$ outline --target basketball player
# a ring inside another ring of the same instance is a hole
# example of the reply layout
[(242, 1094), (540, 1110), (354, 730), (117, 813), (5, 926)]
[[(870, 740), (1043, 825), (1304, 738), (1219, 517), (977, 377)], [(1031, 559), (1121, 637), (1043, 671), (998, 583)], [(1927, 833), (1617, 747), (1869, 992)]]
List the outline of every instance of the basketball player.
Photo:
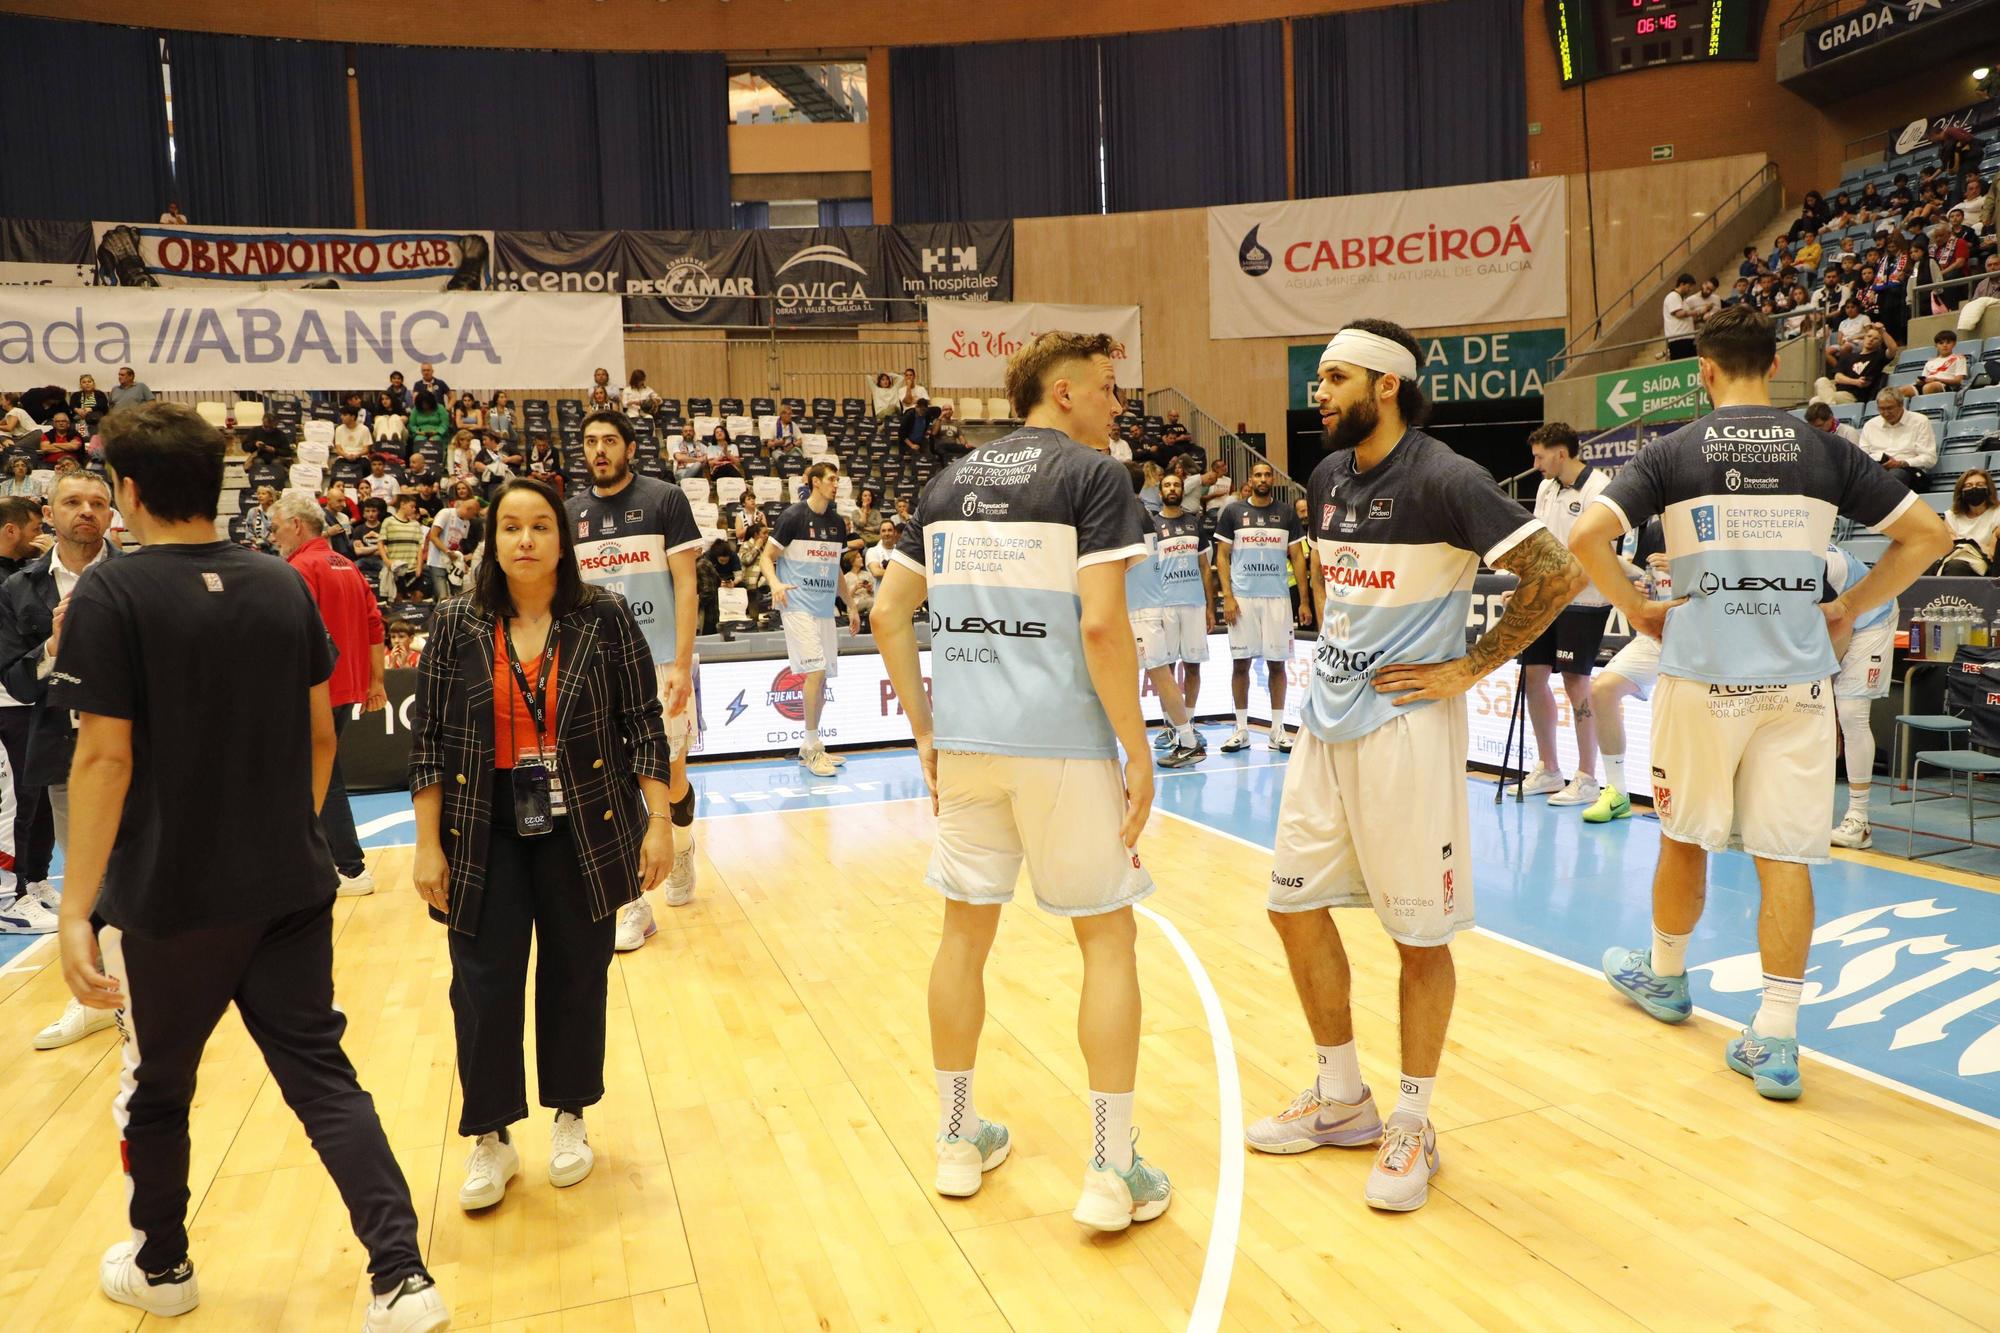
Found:
[[(1769, 381), (1777, 366), (1772, 322), (1752, 307), (1734, 306), (1711, 316), (1696, 335), (1700, 379), (1716, 410), (1644, 449), (1578, 518), (1570, 544), (1599, 590), (1624, 612), (1635, 631), (1662, 639), (1661, 677), (1653, 699), (1651, 760), (1654, 801), (1664, 835), (1654, 882), (1652, 947), (1607, 950), (1602, 967), (1613, 987), (1661, 1022), (1680, 1023), (1692, 1012), (1685, 962), (1688, 941), (1704, 907), (1708, 853), (1739, 844), (1755, 858), (1762, 895), (1758, 935), (1764, 975), (1761, 1004), (1752, 1023), (1726, 1045), (1726, 1062), (1767, 1098), (1793, 1100), (1802, 1091), (1795, 1026), (1814, 922), (1810, 864), (1827, 861), (1830, 841), (1834, 715), (1826, 686), (1838, 665), (1831, 638), (1846, 633), (1859, 611), (1892, 599), (1950, 547), (1941, 518), (1848, 441), (1816, 430), (1770, 404)], [(1625, 578), (1611, 546), (1617, 535), (1658, 514), (1663, 518), (1676, 602), (1648, 602)], [(1885, 533), (1892, 542), (1871, 573), (1822, 605), (1825, 552), (1837, 514)]]
[[(1649, 700), (1658, 675), (1660, 648), (1658, 639), (1636, 632), (1591, 681), (1591, 697), (1605, 779), (1597, 800), (1582, 812), (1583, 822), (1597, 824), (1628, 818), (1633, 814), (1625, 765), (1626, 737), (1622, 710), (1625, 699), (1634, 696)], [(1627, 539), (1633, 544), (1629, 561), (1621, 560), (1621, 571), (1632, 581), (1645, 583), (1649, 590), (1659, 588), (1659, 576), (1668, 570), (1661, 521), (1655, 517)]]
[[(1315, 469), (1308, 484), (1315, 570), (1309, 585), (1322, 613), (1300, 739), (1285, 778), (1267, 902), (1318, 1050), (1318, 1079), (1287, 1108), (1248, 1129), (1250, 1147), (1284, 1155), (1320, 1147), (1382, 1144), (1362, 1193), (1371, 1207), (1402, 1212), (1422, 1207), (1439, 1160), (1429, 1107), (1455, 993), (1451, 940), (1474, 923), (1465, 764), (1468, 747), (1467, 690), (1536, 639), (1583, 583), (1575, 562), (1544, 526), (1502, 493), (1486, 471), (1419, 429), (1427, 407), (1417, 378), (1418, 344), (1400, 325), (1367, 318), (1337, 332), (1320, 358), (1317, 399), (1330, 453)], [(1401, 1093), (1385, 1123), (1361, 1079), (1350, 1008), (1350, 966), (1329, 908), (1371, 906), (1400, 953)], [(1519, 576), (1502, 618), (1467, 652), (1465, 629), (1475, 575), (1482, 561)]]
[[(1521, 783), (1524, 795), (1550, 794), (1549, 806), (1592, 805), (1600, 795), (1595, 777), (1597, 742), (1590, 687), (1610, 608), (1594, 589), (1587, 589), (1559, 614), (1554, 623), (1521, 656), (1524, 698), (1537, 746), (1537, 765)], [(1534, 513), (1558, 541), (1563, 541), (1586, 502), (1602, 491), (1608, 477), (1579, 458), (1580, 440), (1569, 423), (1552, 420), (1529, 435), (1534, 467), (1543, 477), (1535, 498)], [(1558, 715), (1550, 684), (1551, 672), (1559, 675), (1570, 702), (1579, 758), (1576, 778), (1565, 784), (1557, 749)]]
[(1174, 654), (1169, 642), (1169, 628), (1162, 583), (1162, 567), (1158, 553), (1159, 535), (1153, 517), (1137, 496), (1147, 483), (1143, 466), (1126, 460), (1145, 545), (1145, 556), (1126, 570), (1126, 597), (1129, 617), (1137, 647), (1140, 670), (1153, 687), (1176, 743), (1157, 760), (1162, 768), (1180, 769), (1192, 766), (1205, 757), (1205, 750), (1192, 724), (1190, 714), (1173, 673)]
[[(605, 409), (585, 417), (580, 438), (593, 483), (566, 501), (567, 519), (575, 528), (578, 565), (584, 579), (623, 595), (646, 637), (654, 659), (670, 750), (669, 800), (676, 856), (664, 892), (669, 906), (685, 906), (693, 900), (695, 885), (693, 824), (696, 799), (686, 772), (687, 754), (699, 734), (698, 663), (694, 651), (699, 612), (695, 565), (702, 541), (687, 498), (678, 486), (632, 472), (636, 436), (625, 413)], [(644, 893), (620, 911), (614, 941), (617, 951), (637, 950), (658, 930)]]
[[(1272, 716), (1269, 745), (1274, 752), (1289, 753), (1293, 742), (1284, 725), (1286, 670), (1292, 657), (1293, 625), (1287, 569), (1302, 589), (1306, 584), (1305, 532), (1292, 504), (1275, 500), (1275, 469), (1261, 461), (1250, 468), (1246, 497), (1228, 501), (1218, 518), (1214, 537), (1217, 553), (1215, 564), (1233, 656), (1232, 689), (1236, 727), (1219, 749), (1228, 754), (1249, 747), (1248, 704), (1252, 660), (1265, 661)], [(1302, 596), (1297, 623), (1307, 624), (1310, 612)]]
[[(977, 1114), (973, 1068), (985, 1012), (983, 966), (1024, 861), (1038, 904), (1071, 922), (1085, 962), (1078, 1028), (1089, 1080), (1090, 1148), (1075, 1220), (1092, 1231), (1116, 1231), (1163, 1214), (1172, 1198), (1168, 1177), (1135, 1153), (1132, 1123), (1141, 1012), (1132, 906), (1154, 888), (1134, 849), (1150, 812), (1155, 783), (1136, 683), (1138, 662), (1125, 602), (1125, 569), (1145, 552), (1141, 517), (1125, 469), (1106, 452), (1120, 404), (1109, 336), (1051, 332), (1037, 337), (1009, 360), (1007, 394), (1023, 428), (975, 450), (940, 473), (922, 495), (877, 594), (876, 631), (886, 668), (911, 725), (936, 811), (937, 835), (927, 879), (946, 899), (942, 937), (930, 977), (929, 1008), (939, 1104), (936, 1188), (949, 1197), (970, 1195), (1011, 1150), (1006, 1128)], [(933, 675), (927, 698), (911, 617), (929, 597)]]
[[(826, 680), (837, 674), (838, 661), (835, 598), (840, 579), (840, 559), (852, 538), (846, 519), (834, 507), (839, 472), (832, 463), (819, 462), (807, 467), (805, 495), (781, 514), (760, 557), (764, 577), (782, 617), (790, 669), (802, 676), (805, 731), (798, 761), (817, 777), (831, 777), (845, 761), (828, 753), (821, 742), (819, 730)], [(879, 601), (870, 623), (881, 619)]]
[[(1161, 590), (1161, 616), (1165, 632), (1165, 654), (1171, 670), (1178, 665), (1180, 698), (1190, 721), (1199, 701), (1201, 668), (1208, 654), (1208, 636), (1214, 632), (1214, 569), (1200, 514), (1183, 509), (1186, 479), (1177, 472), (1167, 472), (1158, 484), (1162, 507), (1153, 521)], [(1171, 724), (1155, 735), (1154, 749), (1171, 752), (1186, 745), (1179, 729)], [(1206, 739), (1191, 727), (1195, 762), (1206, 756)]]
[[(1861, 850), (1872, 846), (1869, 806), (1876, 753), (1871, 715), (1873, 701), (1888, 696), (1894, 647), (1896, 605), (1890, 600), (1860, 611), (1845, 642), (1837, 636), (1833, 645), (1840, 662), (1832, 690), (1848, 780), (1848, 809), (1831, 835), (1832, 845)], [(1837, 595), (1860, 583), (1869, 570), (1865, 562), (1837, 545), (1830, 545), (1826, 553), (1829, 586)]]

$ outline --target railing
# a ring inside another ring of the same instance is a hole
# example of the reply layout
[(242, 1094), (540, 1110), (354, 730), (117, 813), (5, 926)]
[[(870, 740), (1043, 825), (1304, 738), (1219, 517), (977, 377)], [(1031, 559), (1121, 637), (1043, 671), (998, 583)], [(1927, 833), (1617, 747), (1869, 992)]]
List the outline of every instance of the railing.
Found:
[(1220, 457), (1232, 485), (1240, 490), (1252, 466), (1258, 463), (1269, 465), (1277, 475), (1276, 498), (1286, 505), (1305, 495), (1305, 488), (1263, 454), (1232, 431), (1226, 430), (1178, 389), (1166, 388), (1146, 393), (1146, 410), (1149, 415), (1164, 416), (1168, 410), (1178, 411), (1196, 441), (1211, 459)]
[(1601, 336), (1607, 321), (1632, 313), (1640, 295), (1658, 286), (1670, 270), (1691, 256), (1699, 243), (1719, 232), (1723, 226), (1735, 220), (1752, 196), (1777, 179), (1778, 171), (1775, 163), (1767, 163), (1744, 181), (1682, 238), (1669, 246), (1661, 258), (1624, 292), (1607, 303), (1591, 320), (1576, 331), (1568, 343), (1550, 362), (1550, 379), (1560, 373), (1553, 367), (1567, 361), (1579, 346)]
[(1847, 9), (1857, 10), (1870, 7), (1868, 0), (1800, 0), (1781, 22), (1778, 36), (1782, 40), (1803, 27)]

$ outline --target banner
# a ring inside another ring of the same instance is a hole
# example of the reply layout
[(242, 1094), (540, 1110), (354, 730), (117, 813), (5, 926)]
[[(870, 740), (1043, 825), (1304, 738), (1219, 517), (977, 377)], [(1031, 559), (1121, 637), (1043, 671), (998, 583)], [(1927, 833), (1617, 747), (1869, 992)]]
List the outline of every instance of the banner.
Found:
[(1879, 1), (1848, 12), (1838, 19), (1807, 29), (1804, 45), (1804, 64), (1808, 70), (1862, 50), (1907, 31), (1921, 23), (1962, 14), (1992, 0), (1899, 0), (1895, 3)]
[[(1012, 300), (1014, 263), (1012, 222), (918, 224), (879, 228), (885, 276), (884, 295), (908, 301), (939, 299), (1006, 302)], [(916, 306), (891, 306), (887, 317), (893, 320), (915, 320), (920, 312)]]
[(769, 322), (754, 297), (770, 295), (770, 280), (756, 231), (628, 231), (618, 233), (628, 323), (647, 325), (759, 325)]
[(772, 276), (775, 318), (779, 324), (808, 325), (872, 323), (891, 318), (879, 298), (886, 292), (880, 229), (872, 227), (847, 228), (801, 228), (756, 232)]
[[(1485, 401), (1542, 397), (1542, 375), (1549, 361), (1562, 350), (1567, 338), (1563, 328), (1420, 337), (1419, 383), (1431, 403)], [(1311, 410), (1319, 381), (1318, 362), (1325, 345), (1323, 341), (1287, 348), (1290, 410)]]
[(927, 305), (930, 375), (934, 384), (955, 388), (1003, 387), (1006, 361), (1042, 331), (1062, 330), (1086, 333), (1108, 332), (1113, 338), (1118, 384), (1127, 389), (1144, 385), (1141, 334), (1141, 312), (1139, 306), (1104, 306), (933, 300)]
[(573, 231), (496, 231), (493, 235), (492, 287), (497, 290), (548, 293), (624, 294), (622, 233)]
[(92, 235), (89, 223), (57, 220), (0, 219), (0, 286), (84, 286), (92, 283)]
[(2000, 98), (1990, 98), (1927, 118), (1919, 118), (1885, 135), (1883, 152), (1889, 156), (1912, 153), (1931, 140), (1932, 135), (1946, 128), (1955, 127), (1977, 134), (2000, 118)]
[(460, 292), (360, 292), (282, 289), (199, 292), (118, 288), (0, 288), (0, 382), (71, 383), (83, 372), (113, 384), (117, 368), (128, 365), (155, 390), (279, 389), (330, 390), (383, 383), (392, 369), (414, 378), (414, 367), (429, 361), (445, 381), (475, 384), (588, 384), (599, 365), (622, 383), (625, 361), (622, 322), (615, 298)]
[(1325, 336), (1359, 316), (1385, 319), (1416, 329), (1562, 318), (1567, 314), (1565, 181), (1555, 177), (1415, 191), (1211, 208), (1209, 214), (1210, 337)]
[(491, 232), (322, 230), (300, 231), (139, 223), (95, 222), (91, 223), (99, 284), (133, 287), (168, 287), (228, 284), (273, 287), (346, 287), (475, 290), (485, 287), (491, 247)]

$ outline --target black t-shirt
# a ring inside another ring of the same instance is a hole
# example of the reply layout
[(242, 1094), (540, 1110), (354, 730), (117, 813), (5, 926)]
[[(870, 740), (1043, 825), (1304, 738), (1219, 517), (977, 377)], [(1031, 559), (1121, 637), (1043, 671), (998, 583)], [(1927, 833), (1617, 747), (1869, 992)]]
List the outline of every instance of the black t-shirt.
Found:
[(202, 928), (264, 920), (312, 906), (332, 896), (337, 879), (312, 799), (309, 690), (330, 677), (336, 653), (303, 579), (285, 563), (226, 542), (151, 547), (91, 569), (72, 593), (48, 695), (51, 706), (131, 721), (134, 768), (97, 910), (104, 921), (142, 936), (164, 936)]

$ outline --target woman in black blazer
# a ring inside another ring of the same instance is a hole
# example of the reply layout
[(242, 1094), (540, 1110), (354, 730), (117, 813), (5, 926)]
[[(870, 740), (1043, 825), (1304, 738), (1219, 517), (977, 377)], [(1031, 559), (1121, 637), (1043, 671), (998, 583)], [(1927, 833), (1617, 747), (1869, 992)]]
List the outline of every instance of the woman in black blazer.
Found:
[(441, 602), (421, 664), (409, 775), (418, 826), (413, 878), (434, 919), (449, 924), (453, 1009), (463, 1101), (458, 1132), (475, 1139), (459, 1201), (468, 1211), (498, 1204), (520, 1163), (507, 1126), (528, 1115), (524, 1067), (525, 984), (531, 941), (536, 943), (538, 1087), (542, 1104), (556, 1110), (548, 1175), (559, 1188), (582, 1181), (594, 1163), (581, 1112), (602, 1098), (607, 984), (618, 908), (662, 881), (673, 859), (668, 796), (669, 755), (650, 651), (623, 598), (582, 582), (562, 505), (543, 482), (516, 478), (497, 491), (473, 592)]

